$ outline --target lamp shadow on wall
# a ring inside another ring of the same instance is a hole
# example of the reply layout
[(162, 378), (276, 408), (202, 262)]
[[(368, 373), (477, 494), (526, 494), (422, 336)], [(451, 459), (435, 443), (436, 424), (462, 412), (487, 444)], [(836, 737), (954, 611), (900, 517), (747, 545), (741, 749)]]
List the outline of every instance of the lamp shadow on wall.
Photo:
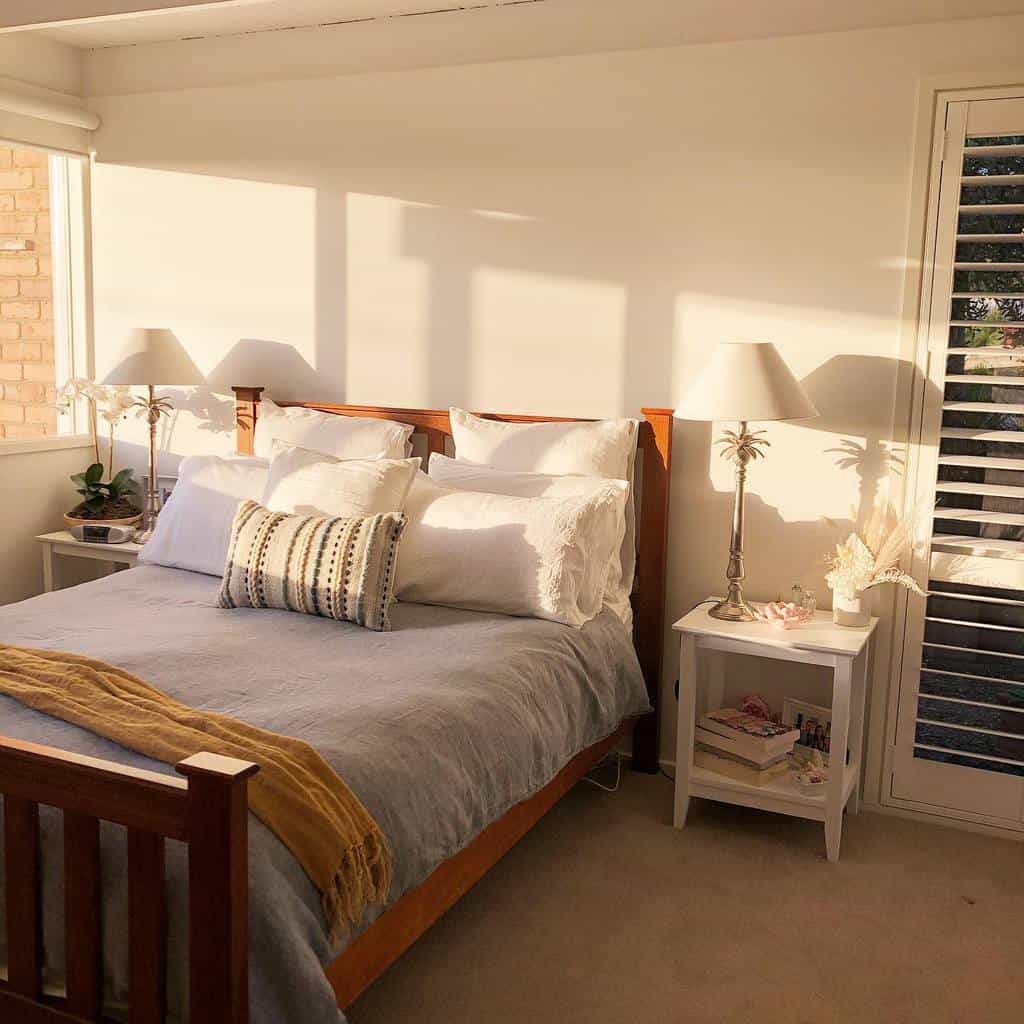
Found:
[[(266, 339), (244, 338), (236, 342), (227, 353), (207, 375), (207, 387), (217, 394), (230, 396), (232, 386), (254, 386), (266, 388), (270, 397), (318, 400), (326, 400), (332, 396), (323, 394), (325, 387), (324, 376), (303, 357), (294, 346), (286, 342)], [(229, 399), (223, 403), (227, 406), (223, 419), (229, 430), (234, 430), (234, 401)]]
[[(888, 484), (897, 481), (906, 474), (906, 445), (892, 440), (910, 421), (910, 403), (897, 402), (898, 396), (905, 395), (920, 378), (915, 365), (909, 361), (892, 358), (848, 354), (834, 356), (805, 378), (801, 383), (820, 412), (820, 416), (801, 425), (840, 439), (825, 451), (835, 456), (835, 463), (840, 469), (853, 471), (859, 478), (856, 522), (863, 525), (879, 501), (893, 501)], [(929, 404), (942, 396), (931, 381), (925, 383)], [(892, 418), (892, 411), (905, 404), (905, 422), (901, 424)]]
[(175, 429), (182, 414), (192, 416), (197, 430), (232, 439), (237, 429), (235, 402), (231, 390), (234, 385), (251, 385), (265, 387), (270, 395), (276, 395), (280, 398), (296, 396), (315, 399), (315, 392), (323, 386), (316, 372), (291, 344), (271, 340), (247, 338), (236, 342), (224, 358), (207, 374), (205, 385), (189, 389), (162, 388), (160, 392), (172, 402), (173, 410), (170, 416), (162, 418), (158, 445), (162, 466), (173, 460), (176, 469), (181, 457), (173, 455)]

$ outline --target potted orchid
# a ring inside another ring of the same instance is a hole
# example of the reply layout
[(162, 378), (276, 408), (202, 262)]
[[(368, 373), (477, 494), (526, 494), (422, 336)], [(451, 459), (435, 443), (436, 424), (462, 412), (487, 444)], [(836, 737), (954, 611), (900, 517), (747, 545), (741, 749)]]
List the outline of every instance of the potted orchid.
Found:
[[(64, 518), (68, 526), (84, 524), (133, 525), (141, 520), (142, 512), (133, 500), (138, 486), (129, 467), (114, 473), (114, 443), (116, 426), (135, 403), (128, 387), (103, 386), (84, 378), (71, 378), (58, 392), (57, 407), (64, 412), (78, 401), (84, 401), (88, 408), (94, 459), (86, 470), (70, 477), (82, 499)], [(106, 466), (101, 458), (98, 423), (102, 419), (107, 425)]]
[(910, 546), (913, 532), (910, 520), (900, 518), (891, 507), (876, 508), (860, 533), (852, 532), (845, 542), (837, 544), (835, 553), (828, 560), (827, 584), (833, 592), (833, 621), (839, 626), (864, 627), (870, 622), (869, 591), (876, 586), (889, 583), (900, 585), (921, 596), (927, 596), (912, 577), (898, 566)]

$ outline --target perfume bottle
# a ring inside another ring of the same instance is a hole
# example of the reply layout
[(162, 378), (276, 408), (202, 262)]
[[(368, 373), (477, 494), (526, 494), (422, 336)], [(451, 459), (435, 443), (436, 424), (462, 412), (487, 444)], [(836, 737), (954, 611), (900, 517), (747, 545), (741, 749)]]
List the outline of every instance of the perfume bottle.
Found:
[(796, 607), (803, 607), (804, 597), (804, 591), (800, 583), (797, 582), (792, 585), (790, 600)]
[(813, 614), (817, 611), (817, 602), (815, 594), (812, 590), (805, 590), (802, 607), (806, 610)]

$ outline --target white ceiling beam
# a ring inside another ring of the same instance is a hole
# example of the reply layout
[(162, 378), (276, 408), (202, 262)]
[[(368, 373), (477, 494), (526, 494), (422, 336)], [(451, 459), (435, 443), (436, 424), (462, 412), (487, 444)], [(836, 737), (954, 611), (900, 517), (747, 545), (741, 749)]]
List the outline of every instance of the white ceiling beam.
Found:
[(71, 24), (181, 9), (215, 8), (262, 2), (262, 0), (5, 0), (0, 6), (0, 32), (4, 32)]

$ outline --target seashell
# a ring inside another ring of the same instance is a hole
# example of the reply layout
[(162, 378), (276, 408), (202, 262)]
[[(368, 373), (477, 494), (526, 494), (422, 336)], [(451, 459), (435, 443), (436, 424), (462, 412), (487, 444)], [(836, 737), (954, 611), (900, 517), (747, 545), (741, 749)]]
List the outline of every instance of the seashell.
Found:
[(813, 618), (812, 612), (792, 602), (770, 602), (762, 607), (757, 613), (759, 619), (779, 629), (791, 629), (796, 628)]

